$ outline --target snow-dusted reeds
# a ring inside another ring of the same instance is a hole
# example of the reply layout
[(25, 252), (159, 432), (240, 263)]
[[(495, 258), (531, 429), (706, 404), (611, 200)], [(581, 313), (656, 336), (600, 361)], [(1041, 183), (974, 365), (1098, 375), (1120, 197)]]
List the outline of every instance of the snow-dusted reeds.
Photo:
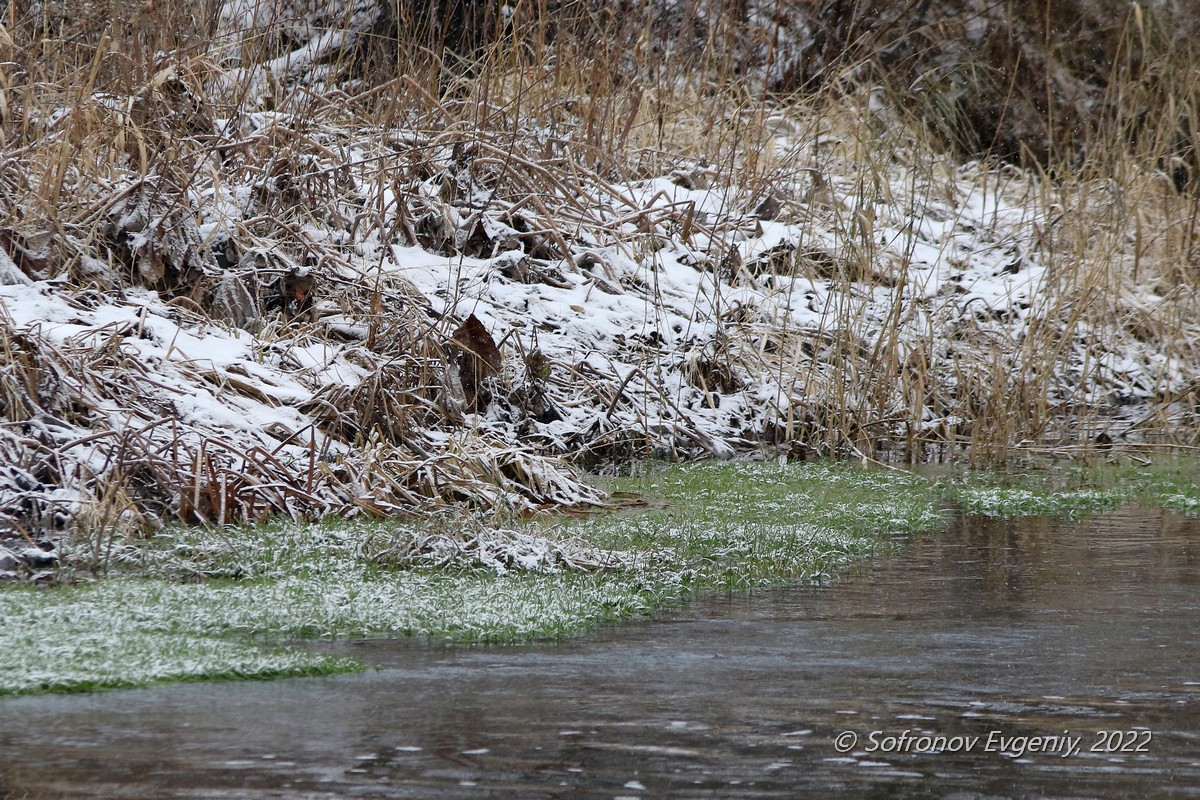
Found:
[(1014, 448), (1104, 446), (1114, 441), (1195, 445), (1199, 365), (1194, 192), (1187, 184), (1180, 120), (1193, 120), (1200, 90), (1160, 18), (1141, 10), (1125, 19), (1096, 121), (1071, 146), (1058, 126), (1025, 162), (1005, 149), (964, 156), (964, 76), (993, 80), (1005, 66), (904, 86), (866, 51), (826, 58), (812, 79), (810, 28), (769, 3), (638, 4), (522, 2), (435, 20), (420, 2), (133, 4), (101, 17), (72, 0), (11, 6), (1, 32), (0, 272), (5, 528), (30, 537), (85, 524), (100, 563), (116, 531), (154, 527), (171, 518), (221, 523), (274, 515), (397, 514), (448, 503), (529, 509), (601, 499), (561, 462), (735, 454), (769, 447), (793, 456), (1004, 459)]

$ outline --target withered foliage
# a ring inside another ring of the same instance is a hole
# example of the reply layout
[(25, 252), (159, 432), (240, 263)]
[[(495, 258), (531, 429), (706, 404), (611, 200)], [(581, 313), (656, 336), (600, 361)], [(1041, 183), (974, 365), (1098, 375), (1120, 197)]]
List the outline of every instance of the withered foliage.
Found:
[[(1100, 441), (1073, 428), (1097, 386), (1117, 405), (1146, 402), (1148, 410), (1129, 430), (1179, 438), (1200, 409), (1196, 385), (1169, 378), (1171, 365), (1196, 363), (1196, 195), (1191, 193), (1199, 101), (1189, 14), (1112, 0), (896, 0), (521, 3), (336, 1), (164, 3), (23, 0), (0, 19), (0, 283), (7, 293), (0, 323), (0, 534), (39, 540), (82, 528), (98, 550), (115, 532), (148, 531), (173, 519), (221, 524), (268, 517), (415, 513), (449, 503), (530, 510), (602, 499), (562, 461), (720, 455), (778, 444), (784, 454), (872, 456), (897, 441), (913, 459), (951, 451), (1002, 458), (1019, 441)], [(896, 252), (876, 216), (885, 207), (931, 217), (959, 202), (956, 165), (920, 172), (913, 162), (965, 156), (1006, 159), (1036, 171), (963, 165), (989, 198), (1020, 185), (1036, 214), (1020, 244), (977, 235), (1015, 275), (1041, 257), (1057, 282), (1027, 328), (1004, 328), (1014, 310), (955, 303), (955, 293), (911, 299), (910, 252)], [(553, 351), (538, 340), (539, 326), (509, 327), (471, 306), (491, 285), (581, 292), (645, 309), (643, 330)], [(843, 315), (816, 329), (795, 330), (740, 297), (805, 279), (838, 289)], [(698, 336), (659, 326), (665, 299), (655, 271), (662, 252), (713, 283), (716, 298), (691, 298)], [(1143, 352), (1159, 346), (1165, 366), (1157, 373), (1115, 367), (1102, 347), (1108, 323)], [(919, 340), (897, 333), (935, 303), (954, 319)], [(801, 237), (741, 256), (773, 223), (808, 227)], [(404, 275), (406, 263), (446, 273), (427, 297)], [(724, 194), (719, 211), (666, 197), (676, 188)], [(885, 319), (857, 313), (868, 296), (895, 298)], [(482, 288), (458, 276), (464, 262), (486, 261)], [(653, 178), (668, 188), (635, 200), (628, 187)], [(739, 418), (704, 424), (736, 401), (748, 410)], [(902, 169), (912, 193), (894, 196)], [(613, 252), (641, 268), (615, 269)], [(779, 391), (757, 393), (765, 375)]]

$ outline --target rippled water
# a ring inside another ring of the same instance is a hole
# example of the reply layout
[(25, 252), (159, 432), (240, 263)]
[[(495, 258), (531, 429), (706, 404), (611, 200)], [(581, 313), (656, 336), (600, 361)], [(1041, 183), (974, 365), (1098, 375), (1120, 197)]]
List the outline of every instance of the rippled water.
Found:
[[(442, 649), (391, 641), (338, 645), (383, 668), (360, 675), (263, 683), (186, 685), (84, 696), (0, 700), (0, 797), (213, 798), (663, 797), (1103, 797), (1200, 796), (1200, 523), (1158, 511), (1130, 510), (1081, 521), (966, 522), (951, 532), (912, 541), (838, 585), (703, 600), (663, 619), (614, 627), (586, 640), (540, 647)], [(1062, 741), (1041, 741), (1050, 752), (1017, 754), (1012, 748), (1034, 736), (1079, 737), (1079, 751), (1061, 755)], [(859, 742), (845, 754), (834, 746), (848, 730)]]

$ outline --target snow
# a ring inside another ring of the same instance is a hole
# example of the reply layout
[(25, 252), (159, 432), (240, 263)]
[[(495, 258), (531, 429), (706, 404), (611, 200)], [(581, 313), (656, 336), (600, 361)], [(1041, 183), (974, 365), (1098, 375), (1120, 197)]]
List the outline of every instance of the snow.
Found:
[[(293, 114), (281, 95), (325, 80), (320, 62), (370, 28), (379, 4), (302, 0), (281, 4), (232, 0), (221, 5), (219, 73), (240, 92), (238, 103), (206, 115), (212, 131), (186, 188), (169, 175), (116, 167), (106, 185), (75, 187), (92, 230), (65, 232), (63, 274), (37, 275), (0, 247), (0, 325), (15, 349), (3, 375), (17, 402), (0, 434), (0, 451), (32, 481), (0, 480), (1, 511), (21, 526), (93, 507), (135, 451), (150, 495), (130, 501), (150, 527), (186, 510), (185, 493), (221, 495), (235, 476), (239, 519), (271, 511), (299, 517), (411, 509), (454, 463), (457, 477), (447, 496), (532, 510), (554, 503), (599, 500), (559, 458), (722, 457), (761, 451), (786, 439), (820, 455), (876, 456), (871, 447), (919, 432), (961, 445), (980, 418), (1005, 419), (1004, 403), (1038, 398), (1069, 438), (1140, 435), (1137, 423), (1157, 408), (1185, 427), (1196, 413), (1183, 403), (1200, 373), (1194, 346), (1158, 341), (1157, 317), (1190, 308), (1164, 274), (1132, 278), (1132, 231), (1107, 230), (1105, 248), (1056, 240), (1060, 220), (1083, 202), (1036, 174), (984, 162), (955, 163), (861, 132), (893, 123), (886, 104), (847, 100), (847, 124), (811, 118), (806, 107), (767, 107), (761, 173), (743, 175), (745, 158), (718, 164), (659, 152), (644, 166), (599, 174), (546, 119), (513, 119), (497, 132), (396, 120), (375, 127), (326, 107), (316, 116)], [(481, 322), (501, 355), (482, 402), (469, 401), (452, 336), (471, 314)], [(291, 48), (252, 65), (240, 45), (270, 22)], [(76, 111), (109, 115), (147, 98), (96, 91)], [(288, 308), (287, 277), (314, 279), (313, 307)], [(39, 116), (48, 136), (62, 136), (70, 111)], [(184, 78), (170, 65), (155, 75), (148, 93)], [(1121, 202), (1111, 188), (1097, 185), (1091, 206)], [(1006, 446), (1045, 429), (996, 434)], [(1056, 247), (1080, 253), (1065, 272)]]

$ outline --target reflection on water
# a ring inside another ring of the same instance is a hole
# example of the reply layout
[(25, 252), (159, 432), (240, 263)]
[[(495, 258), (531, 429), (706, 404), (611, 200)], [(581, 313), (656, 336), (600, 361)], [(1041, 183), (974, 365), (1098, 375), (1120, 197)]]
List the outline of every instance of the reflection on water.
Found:
[[(657, 621), (617, 626), (584, 641), (533, 648), (439, 648), (387, 641), (338, 645), (383, 668), (363, 675), (266, 683), (188, 685), (86, 696), (0, 700), (0, 797), (210, 798), (649, 797), (793, 797), (801, 790), (815, 796), (932, 797), (1200, 796), (1200, 523), (1157, 511), (1133, 510), (1081, 521), (967, 522), (951, 532), (907, 543), (842, 584), (705, 600)], [(847, 730), (859, 739), (844, 755), (834, 747)]]

